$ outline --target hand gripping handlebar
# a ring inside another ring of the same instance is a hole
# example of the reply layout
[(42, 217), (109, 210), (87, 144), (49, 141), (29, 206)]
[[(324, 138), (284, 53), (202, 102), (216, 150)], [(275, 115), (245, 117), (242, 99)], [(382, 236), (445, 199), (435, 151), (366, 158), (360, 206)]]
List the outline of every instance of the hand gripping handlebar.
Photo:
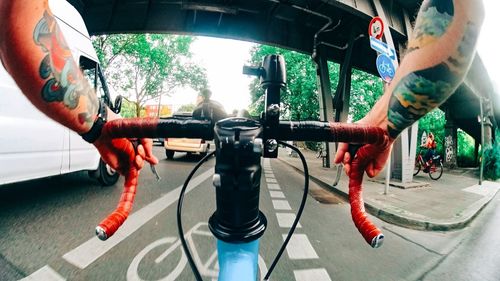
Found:
[[(384, 236), (381, 232), (370, 220), (366, 214), (362, 197), (362, 183), (364, 171), (376, 149), (380, 149), (389, 145), (388, 135), (380, 128), (363, 125), (327, 122), (306, 121), (302, 122), (281, 121), (278, 129), (273, 137), (282, 140), (327, 141), (367, 144), (376, 144), (376, 146), (362, 146), (358, 151), (352, 162), (349, 186), (349, 198), (353, 222), (366, 241), (374, 248), (381, 246)], [(103, 128), (103, 133), (110, 137), (117, 138), (130, 137), (128, 138), (179, 137), (213, 139), (213, 123), (203, 120), (189, 120), (145, 118), (141, 119), (120, 119), (107, 122)], [(138, 171), (134, 174), (126, 175), (124, 190), (117, 208), (106, 219), (102, 221), (96, 229), (97, 236), (104, 240), (110, 237), (126, 219), (132, 207), (137, 185)]]
[(380, 230), (371, 222), (366, 213), (362, 196), (362, 184), (364, 172), (367, 166), (372, 159), (371, 155), (377, 155), (375, 149), (379, 150), (389, 145), (389, 139), (385, 131), (377, 127), (372, 127), (361, 125), (337, 123), (330, 123), (332, 134), (337, 136), (340, 141), (347, 142), (355, 142), (375, 144), (377, 146), (361, 146), (357, 151), (351, 151), (351, 167), (349, 177), (349, 199), (352, 219), (356, 227), (368, 244), (375, 248), (380, 247), (383, 243), (384, 236)]

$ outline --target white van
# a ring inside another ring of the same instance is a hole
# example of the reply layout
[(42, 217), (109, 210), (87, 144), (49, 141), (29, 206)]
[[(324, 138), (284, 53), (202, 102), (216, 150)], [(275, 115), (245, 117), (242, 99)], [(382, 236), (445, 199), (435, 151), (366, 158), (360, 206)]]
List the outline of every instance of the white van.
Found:
[[(94, 146), (87, 143), (76, 133), (50, 119), (34, 107), (22, 93), (13, 80), (0, 63), (0, 185), (85, 170), (89, 170), (91, 176), (95, 177), (104, 185), (113, 185), (118, 179), (119, 175), (103, 162)], [(71, 49), (74, 59), (79, 62), (86, 76), (91, 82), (99, 96), (116, 112), (119, 104), (112, 105), (104, 78), (100, 70), (97, 57), (84, 22), (80, 15), (71, 4), (64, 0), (50, 0), (49, 5), (67, 42)]]

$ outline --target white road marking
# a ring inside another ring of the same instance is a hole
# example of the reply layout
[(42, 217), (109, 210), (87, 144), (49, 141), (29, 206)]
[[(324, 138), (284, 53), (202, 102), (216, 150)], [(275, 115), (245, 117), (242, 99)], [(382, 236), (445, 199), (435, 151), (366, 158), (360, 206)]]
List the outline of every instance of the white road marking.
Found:
[[(283, 228), (290, 228), (292, 225), (296, 217), (296, 215), (291, 213), (276, 213), (277, 218), (278, 222), (278, 225)], [(301, 228), (301, 224), (299, 223), (298, 223), (296, 228)]]
[(45, 266), (36, 271), (30, 275), (24, 278), (19, 280), (20, 281), (62, 281), (67, 280), (49, 266), (45, 264)]
[(493, 195), (499, 190), (500, 186), (499, 184), (493, 182), (485, 181), (484, 181), (482, 186), (476, 185), (475, 185), (462, 189), (462, 191), (473, 193), (484, 196), (489, 195)]
[(277, 183), (277, 180), (276, 179), (272, 179), (266, 178), (266, 183)]
[(285, 198), (285, 196), (283, 192), (279, 191), (270, 191), (270, 196), (273, 198)]
[[(291, 238), (287, 247), (287, 254), (291, 260), (308, 259), (317, 259), (319, 258), (317, 254), (311, 244), (308, 238), (305, 234), (294, 234)], [(283, 240), (285, 240), (287, 235), (283, 233)]]
[(288, 201), (284, 200), (272, 200), (272, 202), (274, 209), (279, 210), (291, 210), (291, 206), (289, 205)]
[[(63, 257), (66, 261), (81, 269), (84, 269), (106, 253), (133, 233), (158, 214), (177, 201), (182, 185), (175, 189), (132, 214), (118, 231), (110, 238), (106, 241), (101, 241), (96, 237), (92, 238), (66, 254)], [(192, 180), (185, 193), (187, 193), (198, 186), (213, 174), (213, 169), (209, 169)]]
[(323, 267), (318, 269), (294, 270), (294, 274), (296, 281), (331, 281), (331, 279), (327, 271)]
[(276, 180), (274, 176), (270, 176), (266, 175), (265, 177), (267, 182), (268, 181)]
[(279, 185), (277, 184), (267, 184), (268, 189), (271, 190), (281, 190)]

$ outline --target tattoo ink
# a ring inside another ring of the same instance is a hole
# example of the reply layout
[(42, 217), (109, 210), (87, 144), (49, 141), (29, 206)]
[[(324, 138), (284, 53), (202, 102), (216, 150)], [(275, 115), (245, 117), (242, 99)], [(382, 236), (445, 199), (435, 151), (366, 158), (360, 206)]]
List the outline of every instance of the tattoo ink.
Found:
[[(391, 137), (396, 138), (401, 132), (430, 111), (437, 107), (456, 91), (463, 79), (472, 61), (479, 32), (479, 26), (469, 21), (466, 26), (458, 47), (447, 59), (432, 67), (411, 73), (401, 79), (396, 86), (389, 102), (388, 117), (388, 130)], [(417, 34), (415, 40), (409, 44), (415, 48), (420, 48), (436, 40), (444, 34), (454, 15), (453, 1), (426, 1), (420, 10), (424, 18), (417, 21)], [(442, 18), (438, 14), (444, 15)]]
[(34, 31), (33, 37), (35, 42), (46, 55), (41, 62), (39, 68), (39, 74), (42, 79), (46, 80), (41, 92), (42, 99), (48, 102), (62, 102), (64, 106), (71, 110), (76, 109), (80, 102), (81, 97), (87, 97), (86, 106), (87, 112), (79, 114), (79, 119), (80, 124), (88, 123), (89, 125), (93, 124), (98, 108), (98, 100), (73, 59), (71, 51), (65, 41), (62, 33), (57, 24), (56, 20), (50, 12), (45, 11), (43, 16), (37, 24)]

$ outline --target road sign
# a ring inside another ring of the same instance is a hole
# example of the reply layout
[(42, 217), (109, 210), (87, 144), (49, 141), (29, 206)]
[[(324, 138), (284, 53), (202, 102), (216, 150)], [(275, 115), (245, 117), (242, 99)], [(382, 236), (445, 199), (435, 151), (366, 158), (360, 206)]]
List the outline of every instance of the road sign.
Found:
[(376, 63), (377, 69), (381, 78), (385, 81), (385, 82), (390, 83), (394, 77), (395, 73), (395, 67), (393, 62), (391, 58), (385, 54), (380, 54), (377, 58)]
[(387, 55), (387, 56), (393, 60), (396, 60), (396, 53), (394, 49), (389, 47), (387, 44), (382, 41), (377, 39), (374, 37), (370, 37), (370, 44), (371, 48), (381, 54)]
[(370, 37), (373, 37), (377, 39), (381, 39), (384, 33), (384, 24), (381, 18), (377, 16), (372, 19), (369, 25), (369, 29), (368, 32)]

